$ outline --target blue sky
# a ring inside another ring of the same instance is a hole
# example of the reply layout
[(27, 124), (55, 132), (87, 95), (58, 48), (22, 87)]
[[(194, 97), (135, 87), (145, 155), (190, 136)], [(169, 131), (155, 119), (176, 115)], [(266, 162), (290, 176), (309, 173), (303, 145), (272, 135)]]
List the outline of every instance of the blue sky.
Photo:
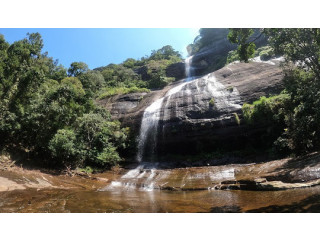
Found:
[(137, 59), (150, 54), (152, 50), (156, 50), (166, 45), (171, 45), (175, 50), (180, 51), (186, 58), (186, 46), (191, 43), (198, 34), (198, 29), (192, 28), (92, 28), (88, 29), (80, 28), (38, 28), (0, 28), (0, 34), (4, 35), (6, 40), (10, 43), (25, 38), (27, 33), (38, 32), (41, 34), (44, 41), (44, 51), (48, 52), (49, 56), (59, 60), (59, 62), (68, 68), (72, 62), (78, 61), (82, 61), (88, 64), (90, 69), (107, 65), (111, 63), (120, 63), (129, 58), (133, 58)]

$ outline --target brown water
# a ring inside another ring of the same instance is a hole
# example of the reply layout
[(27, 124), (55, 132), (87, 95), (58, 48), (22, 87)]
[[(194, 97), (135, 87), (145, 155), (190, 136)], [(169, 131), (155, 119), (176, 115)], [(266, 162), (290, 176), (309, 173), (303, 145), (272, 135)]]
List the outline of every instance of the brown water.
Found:
[[(0, 212), (126, 212), (147, 213), (168, 212), (172, 213), (191, 212), (320, 212), (320, 186), (318, 181), (320, 174), (320, 153), (301, 160), (289, 159), (278, 160), (259, 164), (236, 164), (217, 166), (165, 169), (157, 169), (147, 165), (129, 169), (122, 169), (118, 172), (109, 171), (89, 177), (70, 176), (49, 174), (38, 171), (30, 171), (18, 168), (8, 171), (0, 171)], [(264, 186), (264, 190), (274, 190), (272, 191), (262, 191), (258, 186)], [(311, 183), (315, 186), (300, 188), (306, 186)]]
[(81, 190), (60, 190), (48, 189), (38, 190), (34, 189), (22, 190), (18, 190), (0, 193), (0, 212), (105, 212), (128, 213), (132, 212), (143, 213), (171, 212), (169, 213), (194, 212), (320, 212), (320, 186), (315, 187), (295, 189), (280, 191), (254, 191), (232, 190), (212, 190), (190, 191), (172, 191), (154, 190), (152, 191), (132, 190), (95, 191)]

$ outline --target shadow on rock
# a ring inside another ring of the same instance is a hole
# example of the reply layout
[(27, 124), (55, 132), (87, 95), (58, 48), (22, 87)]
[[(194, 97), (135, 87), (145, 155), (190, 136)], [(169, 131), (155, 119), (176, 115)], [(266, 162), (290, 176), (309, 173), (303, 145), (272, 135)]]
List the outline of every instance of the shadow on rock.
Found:
[(283, 182), (301, 182), (310, 181), (316, 179), (320, 177), (319, 165), (320, 167), (320, 155), (317, 151), (316, 153), (312, 153), (304, 156), (298, 157), (289, 161), (281, 167), (275, 170), (278, 171), (283, 172), (283, 173), (275, 177), (267, 177), (267, 181), (279, 180)]
[(213, 207), (210, 209), (210, 213), (239, 213), (241, 212), (241, 208), (239, 206), (233, 205), (228, 205), (230, 206), (226, 205), (228, 206), (218, 207)]

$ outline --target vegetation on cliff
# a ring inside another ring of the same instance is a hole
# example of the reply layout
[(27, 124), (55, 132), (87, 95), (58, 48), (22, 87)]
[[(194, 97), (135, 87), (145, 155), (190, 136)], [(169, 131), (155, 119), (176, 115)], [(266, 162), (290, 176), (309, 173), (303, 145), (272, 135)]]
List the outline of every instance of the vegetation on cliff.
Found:
[[(262, 29), (261, 32), (268, 36), (268, 41), (275, 53), (285, 57), (285, 61), (283, 65), (284, 76), (285, 94), (268, 98), (263, 98), (251, 105), (244, 105), (243, 110), (245, 118), (251, 123), (260, 124), (261, 122), (271, 124), (273, 129), (278, 129), (270, 132), (269, 136), (277, 136), (274, 144), (277, 149), (288, 153), (292, 152), (300, 154), (319, 149), (320, 145), (320, 113), (319, 109), (320, 83), (320, 29), (310, 29), (302, 28), (300, 29)], [(248, 48), (246, 44), (241, 47)], [(249, 57), (249, 53), (243, 60)]]
[(99, 92), (99, 98), (101, 99), (116, 94), (123, 94), (133, 92), (146, 92), (151, 91), (148, 89), (159, 89), (176, 80), (178, 80), (172, 77), (167, 77), (166, 73), (166, 69), (171, 65), (182, 61), (180, 53), (174, 50), (171, 46), (167, 45), (158, 50), (153, 50), (150, 56), (143, 57), (139, 60), (137, 60), (130, 58), (126, 60), (121, 64), (110, 64), (107, 66), (95, 69), (100, 72), (104, 78), (106, 87)]
[[(254, 52), (255, 45), (260, 48), (267, 46), (265, 35), (260, 33), (259, 29), (239, 29), (232, 30), (225, 28), (201, 28), (199, 31), (199, 35), (195, 38), (193, 43), (187, 46), (188, 55), (194, 56), (193, 63), (200, 69), (197, 69), (197, 74), (206, 74), (220, 69), (229, 63), (240, 60), (239, 52), (244, 57), (248, 54), (247, 62), (250, 57), (256, 56), (260, 56)], [(249, 46), (244, 47), (246, 43)], [(242, 43), (237, 47), (238, 43)]]

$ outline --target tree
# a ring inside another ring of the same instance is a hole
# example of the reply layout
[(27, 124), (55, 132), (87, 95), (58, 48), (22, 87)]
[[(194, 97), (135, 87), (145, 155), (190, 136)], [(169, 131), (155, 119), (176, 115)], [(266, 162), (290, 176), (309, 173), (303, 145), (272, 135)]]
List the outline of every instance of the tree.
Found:
[(73, 62), (72, 64), (71, 62), (70, 68), (68, 70), (68, 76), (72, 76), (76, 77), (88, 71), (89, 69), (87, 64), (83, 62)]
[(80, 81), (77, 78), (71, 77), (63, 79), (60, 84), (59, 82), (53, 80), (49, 80), (44, 83), (25, 109), (25, 115), (21, 122), (21, 132), (17, 137), (22, 144), (29, 149), (33, 149), (37, 152), (43, 154), (47, 154), (48, 150), (48, 143), (57, 131), (73, 124), (76, 119), (87, 111), (89, 111), (86, 97)]
[(128, 129), (120, 129), (120, 122), (110, 121), (110, 116), (107, 115), (100, 110), (100, 112), (92, 112), (79, 117), (75, 123), (74, 127), (76, 131), (78, 141), (77, 143), (79, 155), (79, 159), (81, 159), (88, 164), (102, 166), (114, 165), (120, 161), (121, 159), (117, 151), (120, 147), (121, 148), (125, 147), (125, 142), (127, 137)]
[(286, 119), (287, 129), (278, 140), (277, 145), (281, 144), (298, 153), (303, 153), (320, 148), (320, 113), (319, 109), (320, 83), (320, 29), (305, 28), (293, 29), (283, 28), (285, 29), (265, 29), (264, 32), (268, 35), (270, 44), (275, 50), (275, 52), (284, 56), (286, 60), (286, 64), (284, 64), (284, 83), (287, 91), (291, 98), (292, 108), (287, 110), (287, 115)]
[(81, 81), (83, 88), (89, 96), (92, 96), (100, 89), (105, 85), (105, 81), (103, 76), (100, 72), (96, 71), (89, 71), (80, 75), (79, 76), (79, 80)]
[(122, 65), (127, 68), (134, 68), (137, 62), (138, 61), (132, 58), (129, 58), (123, 62)]
[(57, 132), (50, 141), (48, 145), (48, 147), (54, 159), (61, 159), (59, 160), (62, 161), (57, 163), (60, 164), (66, 165), (71, 163), (75, 163), (80, 160), (78, 158), (77, 160), (78, 151), (76, 141), (76, 136), (73, 130), (61, 129), (57, 131)]
[(49, 57), (47, 53), (41, 53), (43, 44), (40, 34), (36, 33), (27, 35), (29, 37), (9, 45), (1, 34), (0, 37), (0, 146), (28, 151), (31, 158), (39, 163), (46, 163), (57, 168), (66, 165), (76, 166), (84, 164), (91, 164), (102, 167), (110, 166), (121, 160), (118, 150), (124, 148), (128, 130), (120, 128), (120, 122), (112, 121), (110, 115), (107, 111), (96, 106), (92, 98), (93, 94), (105, 83), (102, 74), (96, 71), (89, 71), (87, 64), (80, 62), (72, 64), (68, 72), (71, 77), (67, 77), (65, 68)]
[(165, 59), (169, 60), (170, 58), (175, 57), (181, 58), (181, 54), (177, 51), (174, 50), (172, 46), (168, 45), (165, 46), (158, 50), (153, 50), (150, 57), (149, 56), (149, 60), (160, 60)]
[(252, 58), (254, 54), (255, 50), (255, 45), (253, 41), (249, 41), (250, 36), (254, 33), (253, 29), (249, 28), (231, 28), (229, 32), (228, 37), (229, 41), (232, 43), (238, 44), (238, 47), (237, 52), (241, 61), (248, 62), (249, 58)]
[(264, 33), (269, 37), (269, 41), (271, 45), (274, 49), (277, 54), (284, 55), (287, 61), (293, 62), (297, 65), (302, 69), (308, 69), (315, 73), (317, 78), (320, 79), (320, 29), (304, 28), (300, 28), (296, 29), (292, 28), (285, 28), (281, 29), (277, 28), (271, 29), (264, 29)]
[(136, 73), (130, 68), (127, 68), (120, 64), (121, 65), (109, 64), (102, 72), (102, 74), (107, 85), (113, 87), (120, 87), (136, 85), (140, 85), (140, 76)]
[(21, 125), (18, 119), (23, 119), (26, 107), (35, 93), (39, 88), (41, 84), (45, 81), (45, 77), (48, 72), (47, 59), (41, 52), (43, 46), (43, 42), (39, 33), (28, 34), (28, 38), (18, 41), (17, 41), (10, 45), (6, 43), (3, 37), (0, 37), (0, 81), (1, 85), (0, 90), (0, 131), (2, 138), (8, 142), (12, 140), (13, 135), (18, 133)]

